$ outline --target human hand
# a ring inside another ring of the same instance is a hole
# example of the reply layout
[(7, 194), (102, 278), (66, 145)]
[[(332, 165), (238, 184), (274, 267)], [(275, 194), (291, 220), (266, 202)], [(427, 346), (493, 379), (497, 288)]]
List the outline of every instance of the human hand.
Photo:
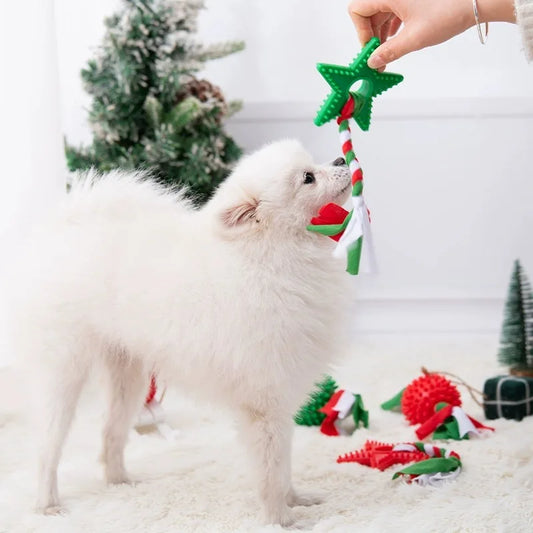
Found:
[[(352, 0), (349, 5), (349, 12), (363, 46), (373, 37), (378, 37), (382, 43), (369, 58), (368, 65), (373, 68), (380, 69), (395, 60), (410, 52), (441, 43), (461, 33), (475, 24), (472, 0)], [(515, 17), (513, 0), (478, 0), (478, 9), (480, 22), (499, 21), (515, 22)], [(403, 28), (397, 33), (403, 23)]]

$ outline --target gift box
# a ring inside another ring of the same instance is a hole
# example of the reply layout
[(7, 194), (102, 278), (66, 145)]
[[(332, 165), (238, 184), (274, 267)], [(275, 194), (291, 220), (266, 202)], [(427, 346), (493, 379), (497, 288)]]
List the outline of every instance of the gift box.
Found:
[(484, 408), (486, 419), (492, 419), (501, 418), (521, 420), (526, 416), (533, 414), (533, 378), (506, 375), (492, 378), (485, 381), (484, 388)]

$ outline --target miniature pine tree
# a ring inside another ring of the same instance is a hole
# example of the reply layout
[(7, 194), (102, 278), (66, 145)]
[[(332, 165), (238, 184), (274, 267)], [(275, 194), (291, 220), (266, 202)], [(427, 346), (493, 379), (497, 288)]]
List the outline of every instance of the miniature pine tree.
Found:
[(207, 81), (194, 77), (207, 61), (229, 55), (244, 48), (240, 41), (204, 46), (194, 41), (198, 12), (203, 6), (203, 0), (123, 0), (122, 10), (105, 20), (106, 34), (96, 57), (90, 60), (81, 74), (86, 90), (93, 97), (88, 119), (94, 136), (91, 146), (77, 148), (66, 145), (67, 164), (70, 170), (83, 170), (93, 167), (104, 172), (114, 168), (133, 169), (149, 169), (156, 179), (170, 185), (185, 185), (194, 199), (201, 203), (208, 199), (213, 190), (226, 176), (232, 163), (240, 156), (240, 149), (223, 128), (222, 121), (239, 107), (236, 103), (226, 103), (220, 90)]
[(523, 268), (518, 260), (515, 260), (506, 302), (498, 356), (500, 362), (515, 368), (533, 368), (533, 297), (530, 284)]
[(322, 421), (326, 418), (325, 414), (317, 411), (327, 403), (338, 387), (334, 379), (330, 376), (326, 375), (322, 381), (316, 383), (317, 389), (310, 394), (308, 400), (299, 410), (294, 417), (294, 421), (299, 425), (314, 426), (321, 425)]

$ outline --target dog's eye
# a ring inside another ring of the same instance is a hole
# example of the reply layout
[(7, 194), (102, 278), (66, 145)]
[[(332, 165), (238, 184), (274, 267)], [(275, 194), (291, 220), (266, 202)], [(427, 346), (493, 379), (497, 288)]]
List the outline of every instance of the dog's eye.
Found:
[(311, 172), (305, 172), (304, 175), (304, 179), (303, 183), (306, 184), (310, 184), (315, 182), (315, 177), (313, 173)]

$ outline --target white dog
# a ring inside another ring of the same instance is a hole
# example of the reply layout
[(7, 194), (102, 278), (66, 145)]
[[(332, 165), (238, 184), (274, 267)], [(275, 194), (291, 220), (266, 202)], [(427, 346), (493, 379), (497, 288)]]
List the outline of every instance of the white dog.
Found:
[(329, 202), (344, 203), (351, 189), (349, 172), (342, 158), (327, 166), (316, 165), (296, 140), (276, 142), (243, 159), (205, 207), (196, 210), (177, 192), (168, 191), (141, 175), (113, 172), (102, 178), (90, 173), (75, 183), (62, 208), (41, 227), (24, 260), (17, 289), (18, 304), (15, 308), (17, 350), (37, 368), (45, 392), (42, 398), (44, 430), (38, 487), (38, 508), (46, 513), (59, 512), (57, 472), (62, 446), (72, 420), (79, 395), (91, 367), (102, 362), (109, 377), (109, 411), (103, 434), (103, 460), (107, 482), (120, 483), (128, 481), (122, 457), (129, 430), (143, 402), (151, 372), (168, 382), (200, 392), (235, 409), (240, 416), (242, 435), (256, 464), (260, 495), (268, 523), (290, 524), (292, 506), (313, 502), (294, 493), (290, 479), (290, 452), (293, 413), (336, 354), (349, 277), (344, 271), (344, 261), (332, 258), (332, 241), (305, 228), (321, 206)]

